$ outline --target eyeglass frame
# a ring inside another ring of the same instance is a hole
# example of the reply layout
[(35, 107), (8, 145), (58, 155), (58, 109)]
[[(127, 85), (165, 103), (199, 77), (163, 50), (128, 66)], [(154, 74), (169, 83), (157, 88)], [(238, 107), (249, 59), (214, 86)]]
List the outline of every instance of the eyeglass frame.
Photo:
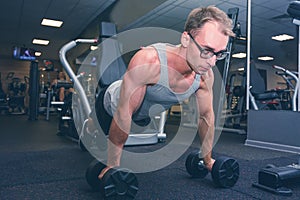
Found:
[[(197, 47), (200, 52), (200, 57), (204, 59), (208, 59), (214, 56), (215, 55), (217, 60), (222, 60), (226, 58), (229, 54), (229, 52), (225, 50), (222, 50), (218, 52), (213, 52), (215, 51), (205, 49), (200, 46), (195, 40), (193, 36), (188, 31), (188, 34)], [(208, 57), (203, 56), (203, 54), (206, 52), (211, 54), (208, 54), (207, 53)], [(223, 58), (222, 55), (225, 55)]]

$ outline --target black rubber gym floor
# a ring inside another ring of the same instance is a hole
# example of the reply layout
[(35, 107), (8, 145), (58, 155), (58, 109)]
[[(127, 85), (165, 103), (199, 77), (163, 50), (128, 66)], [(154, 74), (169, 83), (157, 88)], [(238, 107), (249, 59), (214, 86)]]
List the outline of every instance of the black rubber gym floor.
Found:
[[(51, 116), (50, 121), (45, 121), (42, 115), (38, 121), (28, 121), (28, 116), (10, 116), (0, 115), (0, 133), (1, 137), (0, 144), (0, 199), (102, 199), (101, 194), (91, 190), (85, 179), (85, 171), (88, 165), (93, 159), (88, 152), (83, 152), (76, 143), (64, 137), (56, 135), (57, 127), (57, 121), (55, 116)], [(185, 159), (191, 150), (197, 148), (198, 139), (196, 139), (188, 151), (176, 161), (163, 169), (153, 172), (137, 174), (139, 185), (139, 191), (136, 197), (139, 200), (167, 200), (230, 199), (299, 199), (300, 193), (300, 182), (289, 185), (287, 186), (293, 190), (293, 195), (289, 197), (280, 196), (260, 190), (251, 186), (257, 179), (259, 169), (271, 163), (279, 166), (283, 166), (298, 162), (299, 155), (249, 147), (245, 146), (244, 142), (247, 136), (228, 133), (223, 133), (214, 149), (214, 156), (226, 155), (234, 158), (238, 160), (240, 167), (240, 177), (236, 185), (229, 189), (223, 189), (215, 187), (210, 176), (208, 176), (204, 179), (192, 179), (187, 173), (185, 169)], [(135, 151), (146, 151), (157, 148), (162, 144), (148, 146), (128, 147)], [(166, 132), (170, 135), (178, 129), (174, 123), (166, 123)]]

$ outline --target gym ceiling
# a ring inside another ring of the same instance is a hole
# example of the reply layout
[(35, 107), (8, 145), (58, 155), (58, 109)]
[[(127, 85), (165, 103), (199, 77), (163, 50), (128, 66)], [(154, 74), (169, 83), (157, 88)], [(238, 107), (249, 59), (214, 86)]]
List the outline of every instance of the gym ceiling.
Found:
[[(11, 1), (1, 1), (0, 6), (0, 57), (12, 57), (12, 46), (19, 46), (33, 49), (42, 52), (41, 59), (53, 59), (58, 60), (58, 52), (62, 45), (69, 41), (81, 37), (97, 38), (97, 25), (101, 21), (110, 21), (116, 23), (119, 32), (126, 29), (140, 27), (151, 26), (155, 26), (173, 29), (181, 32), (187, 15), (191, 9), (200, 6), (215, 5), (226, 12), (230, 8), (239, 7), (239, 13), (238, 20), (241, 25), (241, 34), (246, 36), (247, 22), (247, 0), (140, 0), (44, 0), (40, 1), (34, 0), (13, 0)], [(292, 0), (252, 0), (252, 26), (251, 38), (252, 46), (252, 56), (255, 58), (266, 55), (273, 56), (275, 60), (265, 62), (269, 65), (275, 64), (284, 66), (290, 69), (296, 69), (297, 65), (297, 30), (291, 19), (286, 13), (287, 7)], [(63, 24), (61, 28), (46, 27), (41, 25), (41, 20), (45, 18), (62, 20)], [(284, 33), (294, 36), (294, 40), (283, 42), (274, 41), (270, 37)], [(34, 38), (46, 39), (50, 40), (49, 45), (45, 46), (31, 44)], [(246, 46), (240, 44), (235, 46), (234, 52), (246, 52)]]

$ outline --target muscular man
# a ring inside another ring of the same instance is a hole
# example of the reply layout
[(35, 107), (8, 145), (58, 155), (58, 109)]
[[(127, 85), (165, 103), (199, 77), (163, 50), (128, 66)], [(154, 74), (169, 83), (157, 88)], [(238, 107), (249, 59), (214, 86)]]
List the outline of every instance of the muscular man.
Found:
[(213, 6), (202, 8), (197, 8), (191, 11), (186, 22), (184, 31), (181, 36), (180, 45), (173, 45), (161, 43), (151, 45), (140, 50), (134, 55), (130, 62), (122, 81), (114, 83), (107, 89), (104, 98), (104, 104), (109, 105), (107, 111), (113, 115), (109, 130), (108, 156), (107, 167), (103, 169), (99, 176), (100, 180), (109, 168), (119, 166), (123, 147), (130, 131), (132, 120), (136, 122), (149, 118), (149, 109), (153, 105), (160, 104), (160, 109), (156, 110), (157, 114), (170, 107), (185, 100), (194, 93), (196, 97), (199, 114), (199, 123), (198, 131), (201, 141), (201, 151), (206, 167), (211, 171), (215, 160), (211, 157), (214, 135), (214, 126), (213, 95), (212, 88), (214, 79), (214, 75), (212, 69), (215, 65), (217, 60), (223, 59), (227, 56), (226, 47), (230, 37), (235, 35), (232, 31), (232, 22), (224, 12)]

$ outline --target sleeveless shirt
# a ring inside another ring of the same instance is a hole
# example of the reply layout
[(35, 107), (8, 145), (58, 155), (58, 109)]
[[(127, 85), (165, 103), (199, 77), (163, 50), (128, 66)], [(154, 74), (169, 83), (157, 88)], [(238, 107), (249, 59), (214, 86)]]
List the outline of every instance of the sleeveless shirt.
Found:
[[(155, 85), (151, 85), (147, 86), (145, 95), (142, 103), (138, 110), (133, 114), (132, 119), (135, 121), (137, 121), (153, 117), (158, 115), (162, 112), (169, 109), (172, 106), (182, 102), (187, 99), (199, 89), (200, 83), (200, 75), (196, 74), (195, 78), (192, 84), (185, 92), (181, 93), (177, 93), (172, 90), (169, 85), (168, 68), (167, 58), (166, 51), (166, 46), (170, 44), (162, 43), (157, 43), (150, 46), (154, 47), (157, 52), (159, 58), (160, 64), (160, 76), (159, 80)], [(121, 80), (120, 80), (111, 84), (111, 85), (107, 90), (105, 94), (103, 102), (106, 109), (109, 114), (113, 115), (117, 107), (120, 92)]]

